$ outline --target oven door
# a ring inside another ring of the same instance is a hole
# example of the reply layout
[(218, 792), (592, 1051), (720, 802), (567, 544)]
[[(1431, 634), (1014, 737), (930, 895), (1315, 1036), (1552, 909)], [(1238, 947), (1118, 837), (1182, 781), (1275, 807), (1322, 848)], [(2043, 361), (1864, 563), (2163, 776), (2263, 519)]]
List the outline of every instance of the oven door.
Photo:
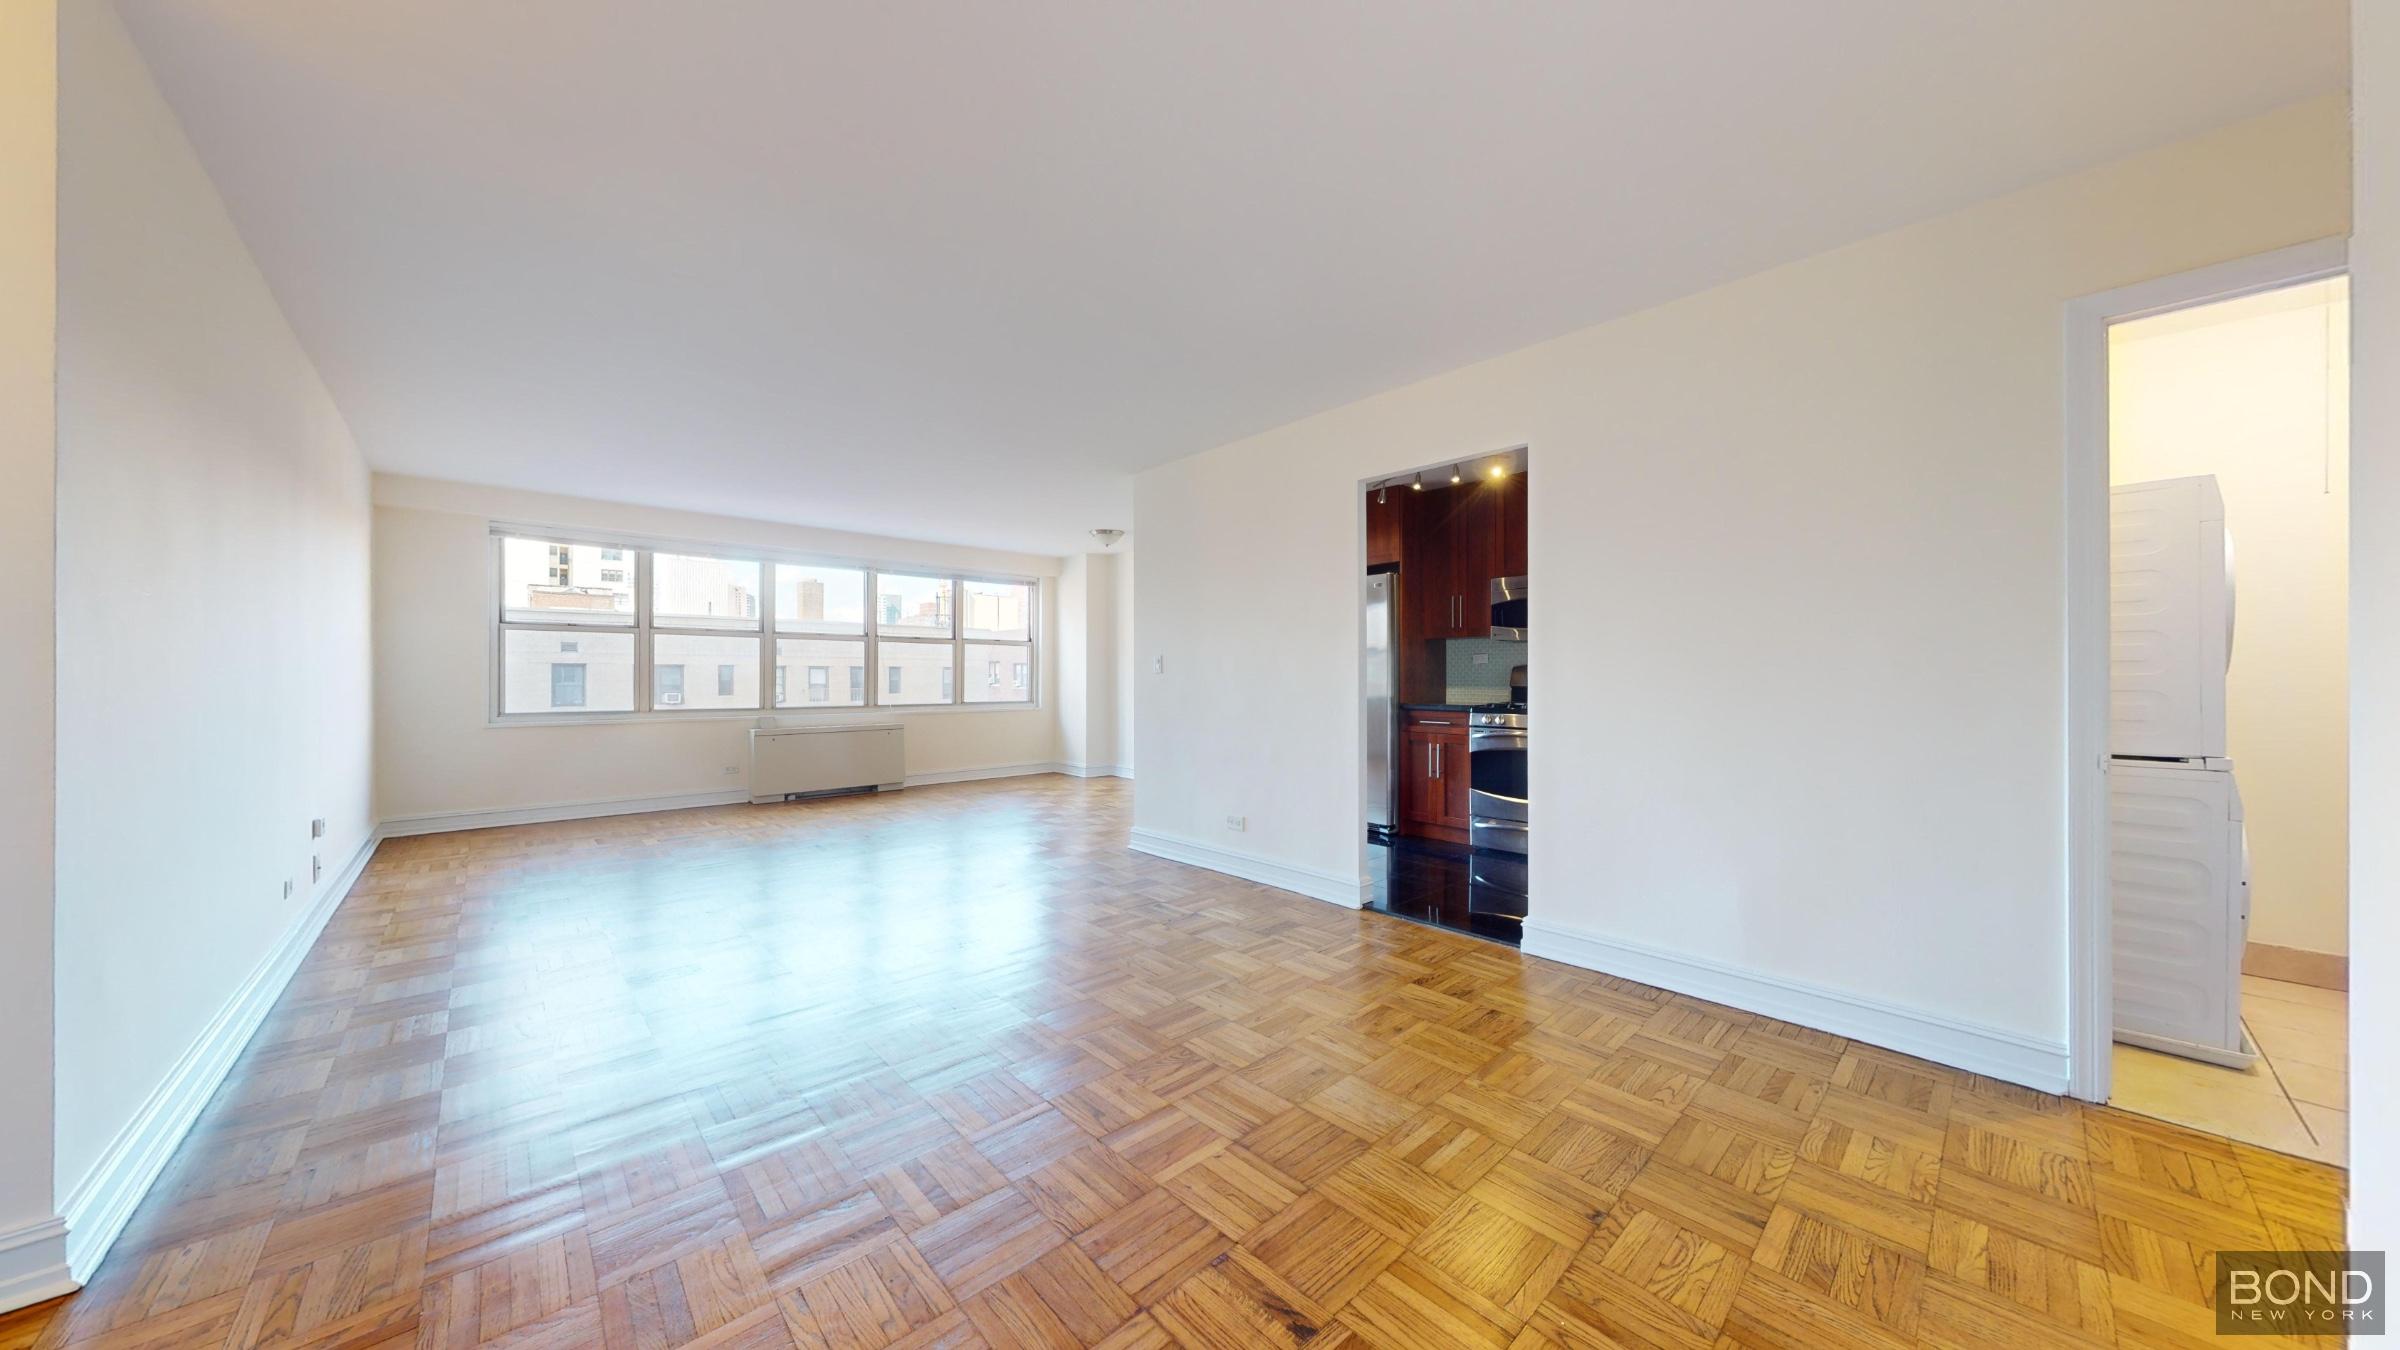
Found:
[(1527, 819), (1527, 758), (1528, 732), (1520, 729), (1473, 728), (1469, 736), (1469, 817), (1524, 823)]
[(1528, 598), (1527, 576), (1495, 578), (1490, 581), (1489, 618), (1492, 638), (1523, 642), (1527, 640)]

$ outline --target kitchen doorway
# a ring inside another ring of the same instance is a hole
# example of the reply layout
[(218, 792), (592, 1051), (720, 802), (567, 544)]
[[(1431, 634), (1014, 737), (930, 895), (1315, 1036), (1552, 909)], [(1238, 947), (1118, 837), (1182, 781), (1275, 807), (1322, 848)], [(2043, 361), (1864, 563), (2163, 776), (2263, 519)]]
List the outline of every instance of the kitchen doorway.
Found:
[(1516, 448), (1402, 470), (1358, 484), (1361, 511), (1362, 863), (1370, 882), (1369, 909), (1517, 946), (1530, 904), (1530, 650), (1527, 450)]
[[(2070, 466), (2097, 471), (2070, 483), (2073, 608), (2070, 721), (2096, 772), (2069, 780), (2075, 852), (2075, 1071), (2078, 1096), (2282, 1152), (2343, 1166), (2347, 1158), (2347, 860), (2348, 284), (2336, 240), (2093, 299), (2070, 314), (2069, 350), (2099, 387), (2069, 401), (2084, 423), (2070, 428)], [(2098, 464), (2074, 464), (2078, 429), (2096, 441)]]

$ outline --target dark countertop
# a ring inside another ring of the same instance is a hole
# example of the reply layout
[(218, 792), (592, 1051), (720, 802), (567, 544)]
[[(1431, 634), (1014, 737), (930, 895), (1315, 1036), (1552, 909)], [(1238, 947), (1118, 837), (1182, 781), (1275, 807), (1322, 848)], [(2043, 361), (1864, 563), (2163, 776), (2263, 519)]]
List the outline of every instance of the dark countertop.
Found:
[(1398, 706), (1404, 711), (1466, 712), (1485, 705), (1480, 704), (1436, 703), (1403, 703)]

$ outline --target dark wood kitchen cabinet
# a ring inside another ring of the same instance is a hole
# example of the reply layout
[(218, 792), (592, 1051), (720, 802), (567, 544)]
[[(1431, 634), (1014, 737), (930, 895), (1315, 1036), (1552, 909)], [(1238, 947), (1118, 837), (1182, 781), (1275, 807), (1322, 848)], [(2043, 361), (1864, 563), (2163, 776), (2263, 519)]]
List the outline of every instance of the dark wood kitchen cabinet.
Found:
[(1489, 635), (1488, 604), (1474, 603), (1477, 594), (1488, 594), (1488, 576), (1478, 583), (1476, 576), (1495, 553), (1491, 543), (1479, 484), (1412, 493), (1404, 529), (1402, 573), (1407, 579), (1419, 638), (1435, 640)]
[(1491, 496), (1491, 511), (1497, 534), (1497, 557), (1493, 576), (1498, 577), (1525, 576), (1528, 572), (1527, 528), (1528, 512), (1528, 474), (1520, 473), (1488, 482), (1486, 490)]
[(1408, 713), (1402, 732), (1399, 771), (1401, 833), (1465, 844), (1468, 838), (1468, 738), (1465, 713)]
[(1411, 492), (1402, 520), (1401, 565), (1413, 625), (1408, 637), (1431, 640), (1490, 637), (1490, 584), (1493, 578), (1526, 574), (1526, 507), (1525, 474), (1486, 478), (1448, 487)]
[(1366, 493), (1366, 562), (1368, 573), (1397, 569), (1402, 561), (1403, 519), (1409, 493), (1404, 489), (1398, 492), (1379, 487)]

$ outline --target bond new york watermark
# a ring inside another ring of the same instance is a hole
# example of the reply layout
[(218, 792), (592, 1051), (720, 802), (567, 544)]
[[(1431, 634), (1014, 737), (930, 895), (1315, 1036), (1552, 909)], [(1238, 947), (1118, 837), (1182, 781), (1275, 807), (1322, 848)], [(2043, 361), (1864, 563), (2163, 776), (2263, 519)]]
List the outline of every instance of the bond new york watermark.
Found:
[(2221, 1251), (2217, 1253), (2216, 1305), (2219, 1335), (2335, 1335), (2368, 1336), (2384, 1334), (2384, 1251)]

